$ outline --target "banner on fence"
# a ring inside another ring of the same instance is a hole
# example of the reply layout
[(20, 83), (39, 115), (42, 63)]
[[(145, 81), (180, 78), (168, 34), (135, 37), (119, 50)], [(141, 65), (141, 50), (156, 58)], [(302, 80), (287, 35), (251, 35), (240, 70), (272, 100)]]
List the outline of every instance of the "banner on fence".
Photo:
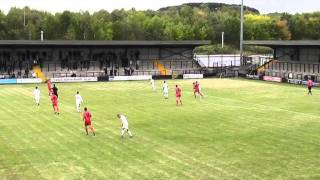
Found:
[[(292, 84), (307, 85), (307, 81), (303, 80), (295, 79), (288, 79), (288, 83)], [(313, 83), (313, 86), (315, 86), (319, 87), (320, 85), (319, 83)]]
[(16, 84), (17, 82), (17, 80), (15, 79), (0, 79), (0, 84)]
[(61, 82), (94, 82), (98, 81), (97, 77), (63, 77), (61, 78), (51, 78), (51, 82), (56, 82), (54, 83)]
[(109, 81), (127, 81), (142, 80), (150, 80), (152, 77), (152, 75), (135, 75), (133, 76), (113, 76), (109, 77)]
[(183, 79), (202, 79), (203, 78), (203, 74), (183, 74)]
[(39, 78), (28, 78), (24, 79), (17, 79), (17, 84), (21, 84), (34, 83), (40, 83), (43, 81)]
[(251, 79), (259, 79), (259, 75), (251, 75), (247, 74), (246, 77), (246, 78)]
[(282, 79), (279, 77), (265, 76), (263, 76), (263, 80), (267, 81), (278, 82), (282, 82)]

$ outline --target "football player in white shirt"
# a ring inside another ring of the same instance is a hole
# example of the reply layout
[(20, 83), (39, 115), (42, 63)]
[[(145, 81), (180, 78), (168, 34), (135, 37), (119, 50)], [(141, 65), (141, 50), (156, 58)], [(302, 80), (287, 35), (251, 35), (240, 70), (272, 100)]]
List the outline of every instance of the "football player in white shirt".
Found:
[(78, 90), (75, 96), (76, 102), (77, 113), (78, 112), (80, 112), (80, 108), (81, 104), (83, 101), (83, 100), (80, 94), (79, 95), (79, 91)]
[(151, 77), (150, 82), (151, 86), (154, 92), (156, 90), (155, 83), (153, 79)]
[(169, 90), (168, 89), (168, 85), (166, 81), (164, 81), (163, 84), (162, 88), (163, 86), (163, 94), (166, 100), (167, 98), (168, 100), (168, 94)]
[(117, 116), (120, 120), (122, 124), (121, 131), (121, 138), (123, 138), (125, 131), (128, 133), (130, 138), (134, 137), (133, 136), (128, 127), (128, 121), (126, 116), (121, 114), (117, 114)]
[(40, 105), (40, 89), (39, 91), (38, 87), (35, 87), (34, 91), (33, 92), (34, 97), (35, 101), (38, 106)]

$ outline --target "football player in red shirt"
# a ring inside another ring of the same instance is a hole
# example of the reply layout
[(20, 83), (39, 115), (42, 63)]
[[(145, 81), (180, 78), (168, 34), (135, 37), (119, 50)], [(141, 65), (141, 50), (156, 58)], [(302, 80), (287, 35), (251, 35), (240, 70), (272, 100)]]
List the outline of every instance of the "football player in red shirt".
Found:
[(196, 84), (197, 83), (193, 82), (193, 89), (195, 99), (196, 97), (196, 86), (195, 88)]
[(200, 85), (196, 80), (195, 84), (194, 88), (195, 86), (195, 94), (200, 95), (200, 98), (204, 96), (203, 95), (201, 91)]
[(92, 125), (91, 124), (91, 119), (92, 115), (91, 114), (87, 109), (87, 107), (84, 108), (83, 117), (83, 122), (84, 120), (86, 134), (88, 135), (88, 126), (95, 137), (95, 131)]
[(176, 90), (175, 88), (176, 92), (176, 105), (178, 106), (180, 102), (180, 105), (182, 105), (181, 96), (182, 95), (181, 90), (178, 86), (177, 84), (176, 86)]
[(47, 81), (48, 93), (50, 97), (52, 93), (52, 83), (50, 79), (48, 80)]
[(52, 94), (51, 97), (51, 101), (53, 106), (54, 112), (54, 113), (59, 115), (60, 112), (58, 104), (58, 99), (56, 95)]
[(310, 78), (307, 82), (308, 91), (308, 95), (312, 95), (312, 92), (313, 82)]

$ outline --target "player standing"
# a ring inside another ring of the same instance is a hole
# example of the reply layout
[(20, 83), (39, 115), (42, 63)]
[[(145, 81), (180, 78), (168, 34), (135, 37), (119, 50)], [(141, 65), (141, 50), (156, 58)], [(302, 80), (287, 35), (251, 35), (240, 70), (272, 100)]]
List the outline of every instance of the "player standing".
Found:
[(88, 126), (95, 137), (95, 132), (94, 128), (91, 124), (91, 119), (92, 115), (91, 114), (88, 110), (86, 106), (84, 109), (83, 116), (83, 120), (85, 124), (85, 129), (87, 136), (88, 134)]
[(307, 82), (308, 91), (308, 95), (312, 95), (312, 92), (313, 82), (310, 78)]
[(40, 91), (37, 86), (36, 86), (33, 92), (35, 101), (38, 106), (40, 105)]
[(54, 94), (52, 94), (51, 97), (51, 99), (54, 111), (54, 114), (58, 114), (58, 116), (60, 112), (58, 104), (58, 99), (56, 95)]
[(117, 114), (117, 116), (120, 120), (122, 124), (121, 131), (121, 138), (123, 138), (125, 131), (126, 131), (131, 139), (133, 136), (128, 127), (128, 120), (126, 116), (119, 114)]
[(177, 86), (179, 85), (176, 85), (176, 90), (175, 88), (176, 92), (176, 103), (177, 107), (179, 104), (182, 105), (181, 95), (182, 95), (181, 89)]
[(154, 79), (151, 78), (150, 81), (151, 86), (154, 92), (156, 89)]
[(81, 104), (83, 101), (83, 100), (80, 94), (79, 95), (79, 91), (78, 90), (75, 96), (76, 102), (77, 113), (78, 112), (80, 112), (80, 108)]
[(169, 90), (168, 89), (168, 85), (166, 81), (164, 81), (163, 84), (162, 88), (163, 86), (163, 94), (166, 100), (167, 98), (168, 100), (168, 96)]

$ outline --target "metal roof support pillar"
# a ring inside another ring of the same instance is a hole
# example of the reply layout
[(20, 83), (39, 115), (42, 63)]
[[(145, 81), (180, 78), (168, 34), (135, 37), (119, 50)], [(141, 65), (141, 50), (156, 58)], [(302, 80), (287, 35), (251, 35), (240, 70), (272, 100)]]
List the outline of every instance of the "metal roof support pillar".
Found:
[(243, 59), (243, 0), (241, 0), (241, 11), (240, 26), (240, 61), (242, 64), (242, 65), (244, 64)]

